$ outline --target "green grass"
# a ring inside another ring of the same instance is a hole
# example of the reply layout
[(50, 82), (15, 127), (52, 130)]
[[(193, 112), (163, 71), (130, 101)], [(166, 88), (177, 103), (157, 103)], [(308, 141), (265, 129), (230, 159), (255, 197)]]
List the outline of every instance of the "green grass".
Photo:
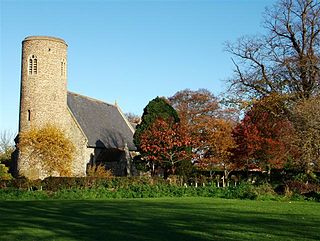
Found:
[(126, 240), (152, 240), (159, 241), (174, 240), (183, 241), (194, 240), (198, 241), (205, 240), (320, 240), (320, 204), (315, 202), (287, 202), (265, 201), (235, 200), (204, 198), (192, 198), (133, 199), (81, 201), (0, 201), (0, 240), (33, 240), (37, 241), (46, 240), (83, 240), (87, 241), (106, 240), (115, 240), (119, 241)]

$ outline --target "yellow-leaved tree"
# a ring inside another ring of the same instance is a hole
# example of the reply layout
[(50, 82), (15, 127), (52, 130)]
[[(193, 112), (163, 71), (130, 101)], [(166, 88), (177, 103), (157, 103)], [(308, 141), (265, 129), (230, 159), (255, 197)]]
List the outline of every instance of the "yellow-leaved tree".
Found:
[(49, 175), (53, 175), (55, 173), (59, 173), (60, 176), (70, 176), (71, 172), (72, 162), (75, 149), (74, 145), (67, 137), (63, 131), (59, 128), (51, 124), (48, 124), (40, 128), (31, 128), (30, 130), (20, 133), (18, 146), (21, 151), (27, 158), (30, 166), (36, 165), (40, 164), (42, 169), (46, 171)]

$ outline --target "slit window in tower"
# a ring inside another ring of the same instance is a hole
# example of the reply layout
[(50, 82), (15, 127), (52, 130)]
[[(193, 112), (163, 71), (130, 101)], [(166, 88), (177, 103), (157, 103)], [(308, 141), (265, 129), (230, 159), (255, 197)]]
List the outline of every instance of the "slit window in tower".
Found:
[(31, 76), (32, 73), (33, 68), (32, 70), (33, 66), (32, 68), (33, 65), (33, 61), (30, 57), (29, 62), (29, 73)]
[(33, 60), (34, 64), (33, 62), (33, 68), (34, 74), (37, 74), (37, 59), (35, 59)]
[(28, 121), (32, 120), (31, 119), (31, 112), (32, 111), (28, 110)]
[(61, 65), (61, 76), (66, 76), (66, 65), (65, 60), (62, 60)]

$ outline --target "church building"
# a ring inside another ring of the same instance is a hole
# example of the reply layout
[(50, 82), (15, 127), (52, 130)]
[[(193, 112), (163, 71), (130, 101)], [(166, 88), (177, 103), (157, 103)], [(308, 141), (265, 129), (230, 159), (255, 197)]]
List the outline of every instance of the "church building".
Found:
[[(117, 105), (110, 104), (88, 97), (67, 91), (67, 45), (65, 41), (59, 38), (44, 36), (31, 36), (24, 39), (22, 43), (22, 60), (20, 104), (19, 133), (34, 128), (40, 128), (47, 124), (52, 124), (62, 129), (66, 135), (73, 143), (76, 149), (72, 165), (72, 176), (85, 176), (88, 165), (94, 163), (104, 163), (107, 168), (111, 169), (114, 175), (130, 175), (131, 171), (131, 162), (130, 153), (136, 150), (133, 140), (134, 129)], [(30, 165), (30, 161), (28, 155), (18, 150), (17, 164), (16, 168), (17, 174), (32, 179), (42, 179), (48, 176), (48, 172), (39, 165)], [(58, 172), (54, 176), (60, 176)]]

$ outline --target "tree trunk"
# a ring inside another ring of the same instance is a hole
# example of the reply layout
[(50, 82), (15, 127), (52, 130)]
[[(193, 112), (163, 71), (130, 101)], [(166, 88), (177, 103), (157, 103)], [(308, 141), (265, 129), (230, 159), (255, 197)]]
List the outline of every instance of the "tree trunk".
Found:
[(226, 185), (226, 182), (228, 187), (229, 185), (228, 177), (230, 173), (231, 172), (229, 172), (225, 169), (224, 168), (223, 182), (223, 187), (227, 186)]
[(132, 162), (130, 153), (128, 147), (126, 142), (124, 150), (125, 154), (126, 164), (126, 168), (127, 176), (129, 176), (130, 178), (131, 174), (131, 164)]
[(152, 177), (155, 176), (155, 165), (156, 164), (152, 163), (152, 171), (151, 175)]
[(271, 168), (269, 164), (267, 167), (268, 168), (267, 172), (268, 178), (267, 176), (267, 180), (270, 184), (271, 178)]

